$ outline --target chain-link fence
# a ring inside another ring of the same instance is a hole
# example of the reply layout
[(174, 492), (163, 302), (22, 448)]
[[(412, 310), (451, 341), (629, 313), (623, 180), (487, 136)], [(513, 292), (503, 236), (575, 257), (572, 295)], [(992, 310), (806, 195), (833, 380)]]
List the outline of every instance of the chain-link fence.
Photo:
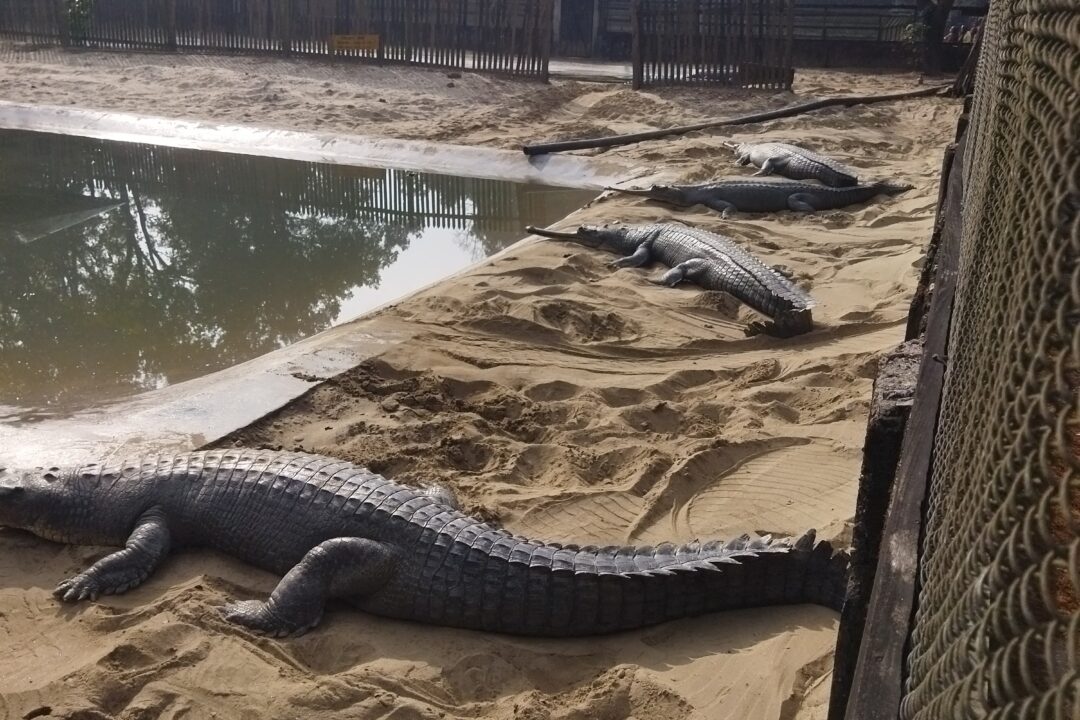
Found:
[(960, 268), (948, 355), (945, 387), (937, 431), (920, 575), (921, 586), (911, 642), (906, 690), (901, 713), (904, 720), (978, 718), (1080, 718), (1080, 216), (1080, 14), (1075, 0), (1019, 0), (991, 4), (968, 136)]

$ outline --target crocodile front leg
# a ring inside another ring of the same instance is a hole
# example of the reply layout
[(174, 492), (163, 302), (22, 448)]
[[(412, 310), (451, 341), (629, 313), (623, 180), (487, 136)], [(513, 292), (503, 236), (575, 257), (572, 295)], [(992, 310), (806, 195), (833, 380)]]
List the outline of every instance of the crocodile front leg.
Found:
[(631, 255), (623, 257), (609, 263), (609, 266), (619, 268), (630, 268), (643, 266), (649, 262), (651, 256), (650, 249), (647, 243), (643, 243)]
[(765, 160), (758, 172), (754, 173), (755, 176), (764, 176), (771, 175), (779, 169), (782, 158), (776, 157), (770, 157)]
[(267, 601), (250, 600), (231, 603), (221, 608), (224, 618), (258, 632), (279, 637), (292, 634), (301, 634), (318, 624), (323, 614), (326, 602), (331, 598), (364, 596), (383, 587), (393, 574), (399, 556), (392, 546), (364, 538), (344, 537), (328, 540), (314, 547), (283, 577)]
[(650, 279), (651, 283), (662, 285), (669, 287), (673, 287), (686, 280), (692, 280), (699, 276), (706, 268), (707, 264), (703, 259), (697, 258), (692, 258), (671, 268), (659, 278)]
[(74, 602), (86, 599), (95, 600), (101, 595), (120, 594), (139, 585), (146, 580), (168, 553), (170, 546), (170, 535), (164, 515), (159, 508), (152, 508), (140, 517), (123, 550), (111, 554), (100, 560), (84, 572), (61, 582), (52, 594), (65, 602)]
[(810, 202), (815, 198), (807, 193), (796, 193), (788, 196), (788, 205), (791, 210), (801, 212), (816, 212), (817, 208)]
[(737, 207), (733, 204), (723, 200), (712, 198), (705, 198), (700, 204), (720, 213), (723, 218), (728, 218), (737, 212)]

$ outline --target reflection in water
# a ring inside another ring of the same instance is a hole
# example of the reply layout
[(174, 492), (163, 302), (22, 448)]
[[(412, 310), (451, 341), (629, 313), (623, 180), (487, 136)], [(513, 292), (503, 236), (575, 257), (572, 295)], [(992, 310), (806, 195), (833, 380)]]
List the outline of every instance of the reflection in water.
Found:
[(584, 203), (588, 193), (493, 181), (296, 162), (19, 132), (0, 132), (0, 406), (71, 408), (201, 375), (282, 347), (453, 272), (520, 239), (525, 224), (549, 224)]

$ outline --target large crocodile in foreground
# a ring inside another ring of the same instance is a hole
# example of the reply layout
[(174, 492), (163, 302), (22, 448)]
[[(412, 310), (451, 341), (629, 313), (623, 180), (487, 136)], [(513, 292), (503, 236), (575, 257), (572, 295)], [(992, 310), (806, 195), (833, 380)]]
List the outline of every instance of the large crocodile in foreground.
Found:
[(528, 232), (544, 237), (568, 240), (594, 247), (603, 247), (627, 255), (610, 264), (617, 267), (638, 267), (657, 260), (671, 269), (653, 282), (670, 286), (689, 280), (706, 289), (727, 292), (753, 309), (773, 319), (773, 324), (765, 328), (768, 332), (788, 336), (812, 330), (811, 309), (815, 304), (811, 297), (778, 271), (767, 266), (727, 237), (676, 223), (617, 226), (581, 226), (574, 234), (527, 227)]
[(799, 182), (761, 178), (757, 179), (728, 179), (700, 185), (655, 185), (647, 189), (606, 188), (621, 193), (647, 197), (651, 199), (682, 206), (703, 205), (721, 213), (726, 217), (735, 212), (776, 212), (786, 210), (805, 212), (834, 209), (868, 201), (879, 195), (896, 195), (910, 190), (913, 186), (893, 184), (884, 180), (870, 184), (835, 188), (809, 182)]
[(811, 602), (838, 609), (844, 596), (846, 557), (823, 542), (815, 544), (813, 530), (795, 540), (749, 539), (641, 547), (581, 547), (543, 543), (519, 537), (463, 514), (435, 494), (399, 485), (348, 462), (316, 455), (237, 449), (74, 468), (0, 471), (0, 525), (26, 530), (61, 543), (125, 546), (58, 585), (54, 594), (68, 603), (126, 591), (144, 582), (176, 547), (209, 547), (284, 576), (267, 600), (242, 600), (223, 607), (224, 617), (259, 632), (280, 636), (302, 633), (319, 623), (328, 599), (344, 599), (373, 614), (449, 626), (522, 635), (579, 636), (630, 629), (722, 609)]
[(829, 186), (836, 187), (854, 186), (858, 184), (858, 172), (852, 168), (830, 158), (798, 146), (785, 143), (765, 142), (763, 143), (745, 143), (729, 144), (735, 154), (739, 165), (752, 165), (760, 169), (755, 175), (769, 175), (775, 173), (794, 180), (817, 180)]

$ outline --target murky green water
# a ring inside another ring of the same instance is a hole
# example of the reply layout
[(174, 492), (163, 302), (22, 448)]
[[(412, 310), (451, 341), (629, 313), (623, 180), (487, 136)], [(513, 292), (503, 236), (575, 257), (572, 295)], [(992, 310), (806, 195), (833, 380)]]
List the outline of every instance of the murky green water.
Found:
[(524, 225), (552, 223), (586, 202), (592, 193), (494, 181), (290, 161), (3, 130), (0, 134), (0, 405), (22, 413), (28, 408), (70, 409), (196, 377), (283, 347), (452, 273), (522, 238)]

